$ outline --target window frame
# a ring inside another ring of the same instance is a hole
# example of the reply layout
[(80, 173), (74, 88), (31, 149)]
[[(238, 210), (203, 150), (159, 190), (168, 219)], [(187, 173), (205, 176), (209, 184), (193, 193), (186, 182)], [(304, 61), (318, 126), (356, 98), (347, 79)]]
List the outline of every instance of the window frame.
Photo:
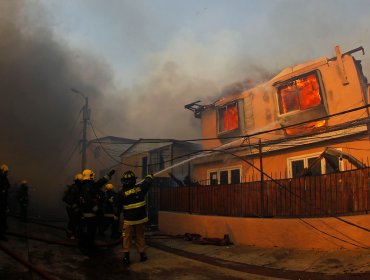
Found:
[[(322, 154), (322, 152), (319, 152), (315, 153), (305, 154), (301, 155), (287, 158), (287, 164), (288, 178), (293, 178), (292, 162), (294, 161), (303, 160), (304, 164), (304, 168), (307, 168), (308, 166), (308, 159), (318, 157)], [(327, 174), (326, 171), (326, 161), (324, 157), (323, 157), (320, 162), (321, 164), (321, 175)], [(339, 170), (342, 171), (344, 170), (343, 163), (342, 161), (339, 161)], [(342, 149), (336, 148), (338, 151), (342, 151)]]
[[(240, 119), (240, 108), (238, 100), (234, 100), (232, 101), (227, 103), (221, 106), (216, 107), (217, 123), (217, 134), (220, 135), (231, 133), (240, 129), (241, 122)], [(235, 105), (237, 110), (238, 120), (237, 127), (233, 129), (229, 130), (225, 130), (221, 131), (220, 128), (221, 122), (221, 118), (224, 119), (221, 116), (220, 111), (220, 110), (224, 108), (226, 111), (228, 106), (232, 106), (230, 105)]]
[(227, 180), (228, 180), (227, 184), (233, 184), (231, 183), (232, 175), (231, 177), (232, 170), (239, 170), (239, 183), (241, 183), (242, 179), (242, 166), (240, 165), (236, 166), (233, 166), (225, 168), (216, 168), (207, 170), (207, 180), (209, 183), (210, 186), (211, 184), (212, 179), (210, 175), (216, 173), (217, 175), (217, 185), (220, 185), (221, 177), (221, 172), (225, 172), (225, 170), (228, 174)]
[[(300, 75), (298, 75), (289, 79), (278, 83), (278, 84), (274, 85), (276, 89), (277, 111), (279, 115), (280, 116), (284, 116), (294, 114), (296, 114), (300, 112), (305, 112), (319, 108), (326, 105), (326, 95), (320, 72), (318, 70), (314, 70)], [(295, 81), (314, 74), (315, 76), (319, 87), (320, 103), (321, 104), (304, 109), (290, 110), (292, 111), (287, 112), (283, 112), (283, 109), (281, 108), (282, 104), (282, 98), (280, 92), (281, 92), (281, 88)]]

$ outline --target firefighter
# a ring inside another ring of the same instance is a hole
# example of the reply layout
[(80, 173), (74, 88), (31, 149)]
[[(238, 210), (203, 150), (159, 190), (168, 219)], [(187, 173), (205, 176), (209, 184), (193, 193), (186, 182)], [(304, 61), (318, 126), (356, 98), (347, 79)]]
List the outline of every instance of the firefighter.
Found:
[(9, 168), (6, 164), (2, 164), (0, 167), (0, 240), (6, 241), (8, 240), (6, 236), (5, 237), (5, 233), (7, 229), (7, 208), (8, 190), (10, 186), (8, 179)]
[(130, 250), (133, 234), (136, 234), (136, 243), (137, 249), (140, 255), (140, 261), (142, 262), (147, 260), (147, 256), (145, 252), (145, 241), (144, 236), (145, 224), (148, 220), (146, 202), (146, 195), (153, 181), (153, 175), (146, 176), (142, 184), (136, 186), (136, 180), (137, 178), (132, 171), (127, 171), (123, 173), (121, 180), (122, 184), (122, 189), (118, 196), (119, 204), (123, 210), (123, 250), (124, 254), (123, 261), (123, 265), (128, 266), (130, 263)]
[(114, 190), (114, 185), (109, 183), (105, 185), (104, 190), (105, 190), (103, 198), (103, 213), (102, 222), (99, 229), (101, 238), (102, 237), (104, 237), (104, 234), (106, 230), (111, 229), (111, 238), (115, 238), (119, 237), (118, 232), (119, 218), (117, 214), (118, 213), (117, 208), (117, 194)]
[(16, 198), (17, 198), (19, 205), (20, 213), (20, 217), (21, 221), (26, 222), (27, 222), (28, 216), (28, 207), (29, 203), (28, 190), (28, 182), (24, 180), (22, 182), (21, 180), (20, 186), (18, 190)]
[(95, 173), (89, 169), (85, 169), (82, 173), (83, 181), (81, 186), (80, 201), (79, 203), (81, 208), (81, 216), (79, 228), (79, 244), (81, 251), (85, 254), (90, 255), (94, 253), (96, 248), (95, 245), (95, 240), (97, 228), (98, 215), (102, 214), (102, 192), (101, 188), (110, 180), (115, 171), (112, 170), (106, 175), (97, 181), (95, 181)]
[(62, 200), (66, 205), (66, 210), (68, 217), (68, 222), (66, 232), (67, 238), (73, 240), (77, 237), (77, 230), (81, 214), (79, 205), (80, 191), (82, 183), (83, 177), (82, 179), (82, 174), (79, 173), (74, 176), (74, 183), (68, 186), (64, 193)]

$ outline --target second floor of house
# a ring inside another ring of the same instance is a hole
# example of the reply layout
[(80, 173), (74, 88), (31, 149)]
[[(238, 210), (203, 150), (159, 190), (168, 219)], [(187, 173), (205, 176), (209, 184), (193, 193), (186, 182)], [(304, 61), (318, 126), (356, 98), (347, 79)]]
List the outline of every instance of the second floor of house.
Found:
[(195, 109), (195, 116), (201, 119), (202, 129), (202, 138), (211, 140), (203, 141), (203, 149), (211, 149), (224, 146), (234, 142), (243, 142), (246, 135), (258, 135), (247, 140), (255, 143), (258, 138), (268, 141), (274, 141), (312, 133), (321, 133), (353, 126), (353, 123), (369, 118), (369, 108), (365, 108), (369, 103), (369, 86), (366, 78), (362, 70), (361, 61), (356, 59), (353, 54), (364, 49), (362, 47), (343, 53), (336, 47), (336, 55), (332, 58), (322, 58), (286, 69), (270, 80), (263, 84), (223, 97), (208, 105), (200, 106)]

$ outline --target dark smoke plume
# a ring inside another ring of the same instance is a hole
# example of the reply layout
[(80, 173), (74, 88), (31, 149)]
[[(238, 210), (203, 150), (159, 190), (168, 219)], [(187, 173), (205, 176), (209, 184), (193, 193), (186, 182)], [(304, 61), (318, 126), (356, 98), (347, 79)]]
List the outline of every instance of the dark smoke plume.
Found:
[(66, 176), (70, 176), (72, 181), (73, 174), (78, 171), (78, 166), (71, 164), (68, 158), (81, 137), (78, 127), (79, 112), (84, 101), (74, 93), (69, 90), (71, 86), (87, 92), (99, 101), (99, 92), (105, 88), (110, 82), (110, 73), (102, 63), (87, 54), (73, 51), (64, 43), (56, 40), (48, 27), (47, 20), (43, 15), (41, 7), (36, 7), (26, 1), (0, 1), (0, 9), (0, 125), (1, 129), (0, 146), (0, 162), (9, 165), (10, 171), (10, 178), (13, 184), (17, 184), (21, 180), (27, 180), (31, 187), (31, 205), (44, 209), (40, 202), (45, 206), (60, 201), (61, 187), (61, 182), (65, 182)]

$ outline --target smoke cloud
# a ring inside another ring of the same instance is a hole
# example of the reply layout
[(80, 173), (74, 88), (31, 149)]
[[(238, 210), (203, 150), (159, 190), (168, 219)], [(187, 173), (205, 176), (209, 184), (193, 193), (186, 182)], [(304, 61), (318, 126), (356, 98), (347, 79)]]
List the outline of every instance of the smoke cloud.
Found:
[(101, 92), (107, 89), (111, 81), (111, 74), (109, 68), (100, 61), (87, 53), (70, 49), (66, 43), (57, 40), (49, 29), (46, 19), (40, 6), (34, 6), (26, 1), (0, 1), (0, 42), (1, 46), (0, 65), (0, 126), (2, 130), (0, 140), (0, 161), (7, 164), (10, 169), (10, 178), (13, 184), (17, 184), (21, 180), (27, 180), (31, 188), (31, 193), (34, 202), (42, 200), (45, 206), (50, 205), (61, 199), (61, 185), (67, 173), (71, 177), (76, 171), (76, 165), (70, 165), (68, 159), (71, 154), (72, 147), (76, 146), (81, 136), (78, 127), (79, 112), (84, 101), (74, 93), (70, 91), (70, 87), (74, 87), (90, 93), (98, 101), (101, 97)]

